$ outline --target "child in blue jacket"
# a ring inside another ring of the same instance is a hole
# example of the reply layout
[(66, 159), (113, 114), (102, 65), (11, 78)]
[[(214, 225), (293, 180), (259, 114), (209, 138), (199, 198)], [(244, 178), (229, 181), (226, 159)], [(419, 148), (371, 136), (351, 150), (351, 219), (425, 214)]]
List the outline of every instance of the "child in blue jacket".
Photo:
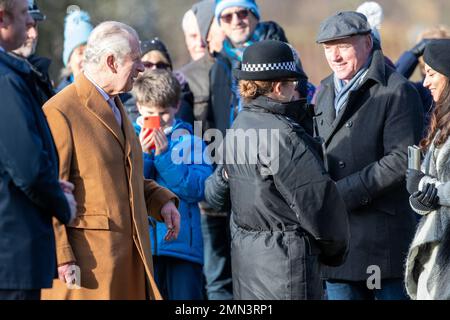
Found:
[[(191, 125), (175, 118), (180, 104), (180, 86), (176, 78), (168, 70), (148, 70), (135, 81), (133, 92), (136, 98), (138, 110), (141, 115), (135, 124), (136, 131), (139, 136), (144, 153), (144, 177), (153, 179), (176, 194), (180, 200), (179, 211), (181, 216), (180, 231), (178, 239), (168, 242), (164, 238), (168, 231), (163, 223), (151, 221), (150, 232), (154, 267), (155, 279), (163, 297), (169, 300), (199, 300), (203, 299), (202, 288), (203, 244), (199, 209), (198, 204), (204, 197), (204, 187), (205, 181), (212, 173), (212, 167), (209, 162), (203, 160), (204, 142), (199, 138), (193, 135)], [(152, 130), (142, 127), (146, 116), (158, 116), (160, 120), (160, 128)]]

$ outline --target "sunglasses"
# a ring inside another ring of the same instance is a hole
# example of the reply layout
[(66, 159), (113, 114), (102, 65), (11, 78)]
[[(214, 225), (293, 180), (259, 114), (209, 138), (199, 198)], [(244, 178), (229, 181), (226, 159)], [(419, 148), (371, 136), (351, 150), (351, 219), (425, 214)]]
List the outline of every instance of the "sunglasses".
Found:
[(242, 20), (247, 18), (250, 12), (248, 9), (243, 9), (238, 11), (226, 14), (220, 16), (220, 19), (224, 22), (228, 24), (232, 22), (233, 16), (235, 13), (239, 20)]
[(171, 67), (167, 64), (162, 62), (155, 63), (149, 62), (142, 62), (145, 68), (151, 69), (155, 68), (158, 69), (167, 69)]
[(297, 80), (293, 80), (290, 79), (282, 81), (284, 83), (292, 83), (294, 86), (295, 90), (297, 90), (299, 85), (299, 81)]

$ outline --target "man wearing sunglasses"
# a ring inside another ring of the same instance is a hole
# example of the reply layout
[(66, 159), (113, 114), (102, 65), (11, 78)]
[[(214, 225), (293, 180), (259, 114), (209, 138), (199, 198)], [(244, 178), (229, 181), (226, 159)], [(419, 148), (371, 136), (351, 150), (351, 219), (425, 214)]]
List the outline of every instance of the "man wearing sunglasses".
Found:
[(218, 129), (224, 134), (231, 125), (239, 110), (239, 94), (237, 88), (237, 83), (231, 78), (231, 70), (238, 67), (241, 63), (243, 51), (253, 43), (268, 39), (288, 42), (283, 30), (279, 25), (272, 21), (264, 22), (260, 22), (260, 12), (255, 0), (215, 0), (215, 18), (226, 37), (223, 43), (223, 50), (219, 53), (215, 54), (216, 61), (211, 70), (210, 82), (211, 92), (210, 101), (211, 105), (209, 117), (214, 127)]

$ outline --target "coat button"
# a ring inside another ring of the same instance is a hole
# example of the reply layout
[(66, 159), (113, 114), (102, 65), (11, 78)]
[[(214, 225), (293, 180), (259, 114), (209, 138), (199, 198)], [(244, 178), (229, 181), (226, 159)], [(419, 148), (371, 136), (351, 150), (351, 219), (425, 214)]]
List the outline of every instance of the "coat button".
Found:
[(347, 128), (351, 128), (353, 126), (353, 122), (351, 121), (349, 121), (346, 125)]
[(343, 161), (339, 161), (339, 167), (342, 169), (344, 169), (346, 166), (345, 162)]

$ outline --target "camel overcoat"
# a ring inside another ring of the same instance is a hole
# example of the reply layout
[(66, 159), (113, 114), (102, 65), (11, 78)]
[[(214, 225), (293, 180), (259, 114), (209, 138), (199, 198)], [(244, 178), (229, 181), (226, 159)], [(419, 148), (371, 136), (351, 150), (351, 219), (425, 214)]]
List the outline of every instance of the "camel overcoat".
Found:
[(58, 265), (74, 261), (80, 267), (81, 289), (70, 289), (58, 279), (54, 280), (53, 289), (42, 291), (42, 299), (162, 299), (154, 281), (149, 234), (148, 214), (161, 221), (160, 208), (171, 199), (178, 205), (178, 200), (174, 194), (150, 180), (143, 180), (143, 158), (140, 143), (119, 99), (114, 99), (122, 115), (122, 129), (118, 124), (111, 108), (95, 87), (85, 76), (81, 75), (70, 85), (46, 103), (43, 109), (56, 144), (59, 157), (60, 178), (72, 182), (75, 186), (74, 196), (77, 202), (77, 217), (74, 222), (66, 226), (54, 221)]

